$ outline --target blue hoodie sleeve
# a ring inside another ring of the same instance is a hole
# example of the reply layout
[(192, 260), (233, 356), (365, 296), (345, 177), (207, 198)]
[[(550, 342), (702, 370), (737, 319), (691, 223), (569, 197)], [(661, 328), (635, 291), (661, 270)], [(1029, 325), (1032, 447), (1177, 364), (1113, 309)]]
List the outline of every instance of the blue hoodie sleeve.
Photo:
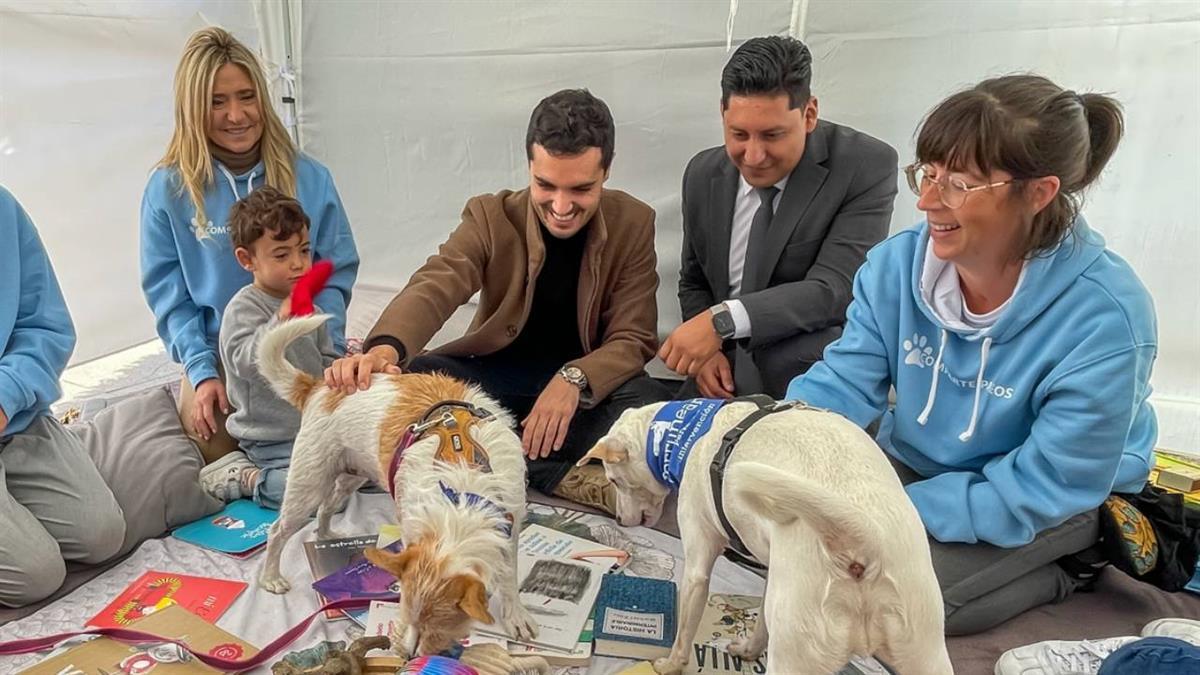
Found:
[(32, 223), (25, 212), (14, 200), (9, 213), (0, 213), (0, 218), (14, 218), (16, 222), (17, 246), (20, 255), (16, 258), (20, 271), (15, 322), (0, 360), (0, 407), (10, 421), (20, 413), (37, 408), (48, 408), (61, 394), (59, 379), (75, 346), (76, 336), (71, 318), (48, 256)]
[(847, 309), (847, 320), (841, 337), (826, 348), (822, 359), (806, 373), (798, 376), (791, 382), (786, 393), (786, 398), (837, 412), (864, 428), (883, 414), (886, 409), (890, 378), (890, 371), (887, 353), (872, 306), (888, 300), (876, 297), (871, 289), (881, 285), (874, 277), (874, 267), (869, 259), (855, 275), (852, 301)]
[(140, 246), (141, 281), (144, 294), (156, 320), (156, 329), (173, 360), (182, 365), (191, 384), (195, 387), (205, 380), (218, 377), (217, 345), (210, 343), (206, 331), (203, 313), (193, 300), (187, 287), (178, 251), (168, 217), (160, 205), (154, 203), (152, 187), (148, 187), (142, 201)]
[(317, 238), (313, 243), (314, 260), (328, 260), (334, 265), (334, 271), (325, 289), (313, 300), (333, 317), (327, 326), (335, 347), (339, 353), (345, 353), (347, 308), (350, 301), (359, 265), (359, 258), (346, 213), (330, 174), (326, 170), (324, 178), (325, 182), (324, 195), (319, 213), (309, 215), (312, 221), (319, 224)]
[(907, 490), (930, 534), (939, 541), (973, 543), (981, 541), (1008, 548), (1026, 545), (1040, 532), (1097, 507), (1109, 496), (1137, 413), (1149, 395), (1148, 376), (1154, 352), (1153, 345), (1137, 345), (1075, 365), (1042, 386), (1032, 404), (1037, 415), (1027, 440), (1013, 451), (992, 460), (979, 472), (952, 472), (907, 485)]

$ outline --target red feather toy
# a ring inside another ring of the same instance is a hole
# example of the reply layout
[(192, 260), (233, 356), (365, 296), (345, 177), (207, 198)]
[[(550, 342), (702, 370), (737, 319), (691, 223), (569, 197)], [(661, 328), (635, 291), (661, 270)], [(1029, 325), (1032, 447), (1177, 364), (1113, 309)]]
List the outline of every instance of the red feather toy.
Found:
[(332, 263), (327, 260), (320, 260), (313, 264), (310, 270), (297, 281), (291, 292), (291, 299), (290, 312), (292, 316), (305, 316), (314, 313), (314, 306), (313, 299), (323, 290), (332, 274), (334, 269)]

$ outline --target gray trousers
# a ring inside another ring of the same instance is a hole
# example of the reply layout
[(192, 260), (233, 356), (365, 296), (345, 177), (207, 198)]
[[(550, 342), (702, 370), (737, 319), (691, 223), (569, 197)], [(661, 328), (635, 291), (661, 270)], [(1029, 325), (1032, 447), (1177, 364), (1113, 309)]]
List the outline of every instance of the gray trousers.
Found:
[(123, 512), (78, 438), (52, 417), (44, 416), (35, 420), (26, 430), (0, 442), (0, 605), (18, 607), (33, 603), (50, 595), (61, 586), (66, 574), (65, 562), (99, 563), (114, 556), (121, 547), (126, 532)]
[[(951, 635), (968, 635), (978, 633), (1000, 624), (1030, 609), (1049, 603), (1060, 602), (1085, 583), (1070, 575), (1054, 561), (1084, 550), (1095, 544), (1099, 537), (1099, 512), (1094, 510), (1076, 516), (1057, 526), (1039, 533), (1032, 542), (1022, 547), (1007, 549), (988, 544), (943, 543), (929, 538), (934, 569), (942, 591), (946, 615), (946, 634)], [(921, 480), (921, 476), (893, 458), (892, 463), (903, 484)]]

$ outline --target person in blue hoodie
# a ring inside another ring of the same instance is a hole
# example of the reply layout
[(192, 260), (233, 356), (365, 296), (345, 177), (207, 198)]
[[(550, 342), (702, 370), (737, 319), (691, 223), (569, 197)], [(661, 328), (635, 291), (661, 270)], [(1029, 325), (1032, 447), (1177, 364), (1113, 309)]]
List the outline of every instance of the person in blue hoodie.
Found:
[(75, 346), (76, 334), (53, 269), (32, 221), (13, 196), (0, 186), (0, 418), (0, 606), (19, 607), (44, 599), (60, 587), (66, 575), (65, 560), (96, 564), (115, 556), (122, 544), (126, 528), (123, 512), (78, 437), (64, 428), (50, 413), (50, 406), (61, 394), (59, 379)]
[(226, 222), (232, 204), (265, 183), (298, 200), (310, 217), (313, 260), (329, 260), (336, 270), (315, 302), (335, 318), (328, 325), (336, 350), (345, 351), (345, 315), (360, 262), (348, 220), (328, 169), (296, 149), (272, 106), (262, 70), (253, 53), (222, 28), (211, 27), (195, 32), (187, 42), (175, 76), (175, 130), (166, 152), (145, 189), (141, 210), (141, 270), (143, 290), (156, 320), (157, 331), (172, 358), (183, 366), (185, 374), (180, 400), (180, 414), (185, 428), (209, 462), (238, 447), (223, 428), (229, 405), (219, 365), (218, 340), (221, 317), (228, 301), (253, 278), (235, 259)]
[(844, 335), (826, 349), (823, 361), (791, 383), (786, 397), (839, 412), (865, 428), (879, 420), (878, 442), (891, 458), (928, 531), (951, 635), (979, 632), (1035, 606), (1061, 599), (1090, 582), (1104, 561), (1095, 558), (1099, 507), (1111, 492), (1138, 492), (1147, 480), (1158, 427), (1149, 399), (1151, 368), (1158, 348), (1152, 299), (1130, 266), (1110, 249), (1079, 213), (1082, 191), (1094, 182), (1117, 147), (1124, 126), (1120, 105), (1107, 96), (1065, 90), (1036, 74), (992, 78), (944, 100), (926, 118), (917, 137), (916, 162), (905, 171), (926, 220), (876, 245), (857, 275)]

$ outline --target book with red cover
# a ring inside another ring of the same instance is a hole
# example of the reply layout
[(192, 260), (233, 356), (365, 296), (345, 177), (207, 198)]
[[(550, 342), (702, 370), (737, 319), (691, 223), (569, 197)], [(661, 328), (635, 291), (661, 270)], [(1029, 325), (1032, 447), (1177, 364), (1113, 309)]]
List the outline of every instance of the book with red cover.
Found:
[(193, 576), (159, 571), (149, 571), (130, 584), (121, 594), (95, 616), (88, 620), (86, 625), (98, 627), (125, 627), (134, 621), (171, 605), (178, 605), (211, 624), (215, 622), (232, 604), (237, 597), (247, 586), (247, 582)]

